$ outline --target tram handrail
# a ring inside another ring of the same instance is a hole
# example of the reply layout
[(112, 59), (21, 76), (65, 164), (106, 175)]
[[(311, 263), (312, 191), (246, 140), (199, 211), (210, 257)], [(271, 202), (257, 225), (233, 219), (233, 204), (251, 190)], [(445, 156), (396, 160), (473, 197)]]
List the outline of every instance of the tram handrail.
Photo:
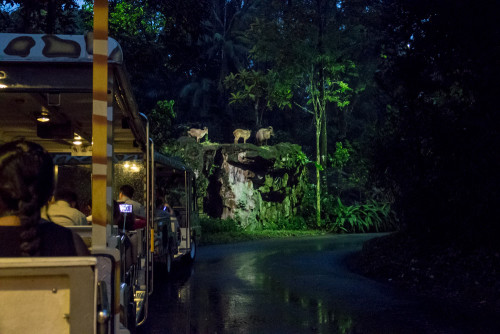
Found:
[(98, 281), (97, 304), (98, 309), (97, 320), (97, 330), (98, 334), (104, 334), (108, 333), (109, 322), (111, 315), (111, 307), (108, 299), (107, 286), (104, 281)]
[[(148, 205), (150, 211), (151, 217), (151, 225), (150, 229), (151, 233), (154, 239), (154, 224), (155, 198), (155, 176), (154, 169), (155, 171), (154, 148), (154, 141), (150, 137), (151, 149), (151, 182), (150, 197), (151, 201)], [(151, 275), (153, 279), (151, 281), (151, 287), (150, 296), (154, 290), (154, 240), (151, 240), (151, 247), (150, 251), (151, 261)]]
[(145, 119), (146, 123), (146, 189), (146, 253), (146, 265), (145, 276), (146, 292), (145, 297), (146, 299), (144, 304), (143, 319), (137, 323), (138, 326), (142, 325), (147, 319), (148, 315), (148, 304), (150, 285), (150, 275), (151, 255), (150, 251), (151, 245), (150, 208), (149, 206), (150, 202), (150, 157), (149, 132), (149, 120), (147, 116), (142, 113), (138, 114)]

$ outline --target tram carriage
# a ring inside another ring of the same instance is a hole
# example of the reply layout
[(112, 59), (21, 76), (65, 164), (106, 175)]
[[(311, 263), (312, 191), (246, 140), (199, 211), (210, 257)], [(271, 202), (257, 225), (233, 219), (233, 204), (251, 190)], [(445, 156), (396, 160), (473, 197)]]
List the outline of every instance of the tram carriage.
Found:
[[(123, 64), (123, 54), (120, 46), (113, 38), (108, 39), (106, 103), (104, 117), (96, 117), (93, 86), (93, 35), (46, 35), (0, 34), (0, 143), (22, 138), (39, 143), (53, 156), (58, 185), (75, 189), (83, 203), (92, 203), (92, 225), (73, 227), (74, 232), (80, 234), (91, 250), (92, 257), (64, 258), (0, 258), (0, 333), (19, 332), (96, 333), (128, 333), (144, 322), (148, 315), (148, 297), (154, 290), (153, 270), (156, 264), (162, 264), (170, 272), (172, 260), (184, 258), (191, 262), (195, 258), (197, 243), (201, 234), (197, 218), (194, 175), (191, 170), (178, 161), (155, 152), (147, 117), (138, 111)], [(138, 195), (133, 198), (145, 204), (146, 218), (117, 226), (120, 215), (113, 202), (122, 184), (131, 184)], [(176, 213), (170, 216), (156, 203), (166, 199)], [(31, 319), (28, 312), (19, 312), (26, 304), (27, 299), (31, 300), (36, 311)]]

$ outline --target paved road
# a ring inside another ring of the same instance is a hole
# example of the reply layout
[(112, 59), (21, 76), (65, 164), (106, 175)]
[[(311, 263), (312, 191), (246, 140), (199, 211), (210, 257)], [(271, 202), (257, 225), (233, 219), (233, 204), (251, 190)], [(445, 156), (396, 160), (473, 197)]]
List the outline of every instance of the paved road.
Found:
[(344, 263), (346, 256), (360, 249), (362, 242), (375, 235), (333, 235), (316, 237), (272, 240), (226, 245), (200, 247), (195, 264), (191, 266), (175, 265), (176, 273), (167, 279), (161, 275), (156, 275), (155, 290), (150, 302), (149, 320), (139, 329), (139, 333), (390, 333), (500, 333), (500, 326), (496, 319), (483, 319), (452, 306), (442, 307), (439, 303), (416, 297), (348, 271)]

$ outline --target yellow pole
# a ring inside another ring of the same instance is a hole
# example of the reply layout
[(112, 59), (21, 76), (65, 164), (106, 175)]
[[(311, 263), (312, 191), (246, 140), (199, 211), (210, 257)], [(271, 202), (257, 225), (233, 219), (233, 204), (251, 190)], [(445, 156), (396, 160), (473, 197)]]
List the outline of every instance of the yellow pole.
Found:
[[(94, 0), (94, 23), (93, 46), (93, 99), (92, 132), (93, 147), (92, 156), (92, 245), (93, 249), (103, 248), (107, 247), (107, 235), (108, 231), (106, 227), (112, 224), (112, 162), (113, 148), (112, 123), (113, 119), (112, 96), (108, 94), (108, 0)], [(115, 267), (115, 296), (120, 296), (120, 260)], [(119, 326), (119, 298), (115, 298), (114, 318), (115, 326)]]
[(94, 0), (94, 7), (93, 61), (93, 99), (92, 132), (93, 147), (92, 154), (92, 220), (93, 224), (92, 239), (92, 248), (106, 247), (106, 226), (111, 223), (112, 193), (112, 115), (112, 107), (108, 105), (108, 0)]

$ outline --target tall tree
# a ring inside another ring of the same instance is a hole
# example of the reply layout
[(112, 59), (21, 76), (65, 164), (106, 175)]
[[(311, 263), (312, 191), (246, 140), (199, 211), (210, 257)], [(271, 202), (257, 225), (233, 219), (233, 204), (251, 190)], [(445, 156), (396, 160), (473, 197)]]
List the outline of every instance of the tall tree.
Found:
[(321, 0), (313, 1), (298, 1), (285, 3), (274, 1), (263, 5), (263, 14), (255, 21), (249, 34), (256, 41), (251, 53), (253, 61), (273, 68), (280, 75), (274, 78), (279, 81), (281, 86), (286, 85), (289, 91), (294, 91), (293, 102), (298, 108), (313, 115), (315, 129), (316, 181), (316, 189), (317, 225), (321, 224), (321, 173), (326, 163), (326, 149), (327, 132), (326, 123), (327, 104), (332, 103), (338, 108), (343, 108), (349, 104), (349, 97), (351, 89), (345, 79), (348, 73), (354, 66), (352, 62), (342, 57), (335, 43), (342, 32), (334, 16), (336, 6), (330, 2)]
[(236, 72), (247, 64), (249, 46), (245, 39), (244, 32), (249, 23), (255, 0), (246, 1), (236, 0), (215, 0), (210, 2), (207, 18), (201, 22), (203, 27), (203, 32), (198, 42), (200, 47), (203, 51), (199, 59), (205, 64), (194, 77), (191, 83), (184, 87), (182, 96), (189, 97), (197, 107), (193, 114), (201, 109), (202, 116), (207, 117), (210, 110), (216, 111), (216, 118), (226, 113), (227, 95), (223, 83), (225, 77), (231, 72)]
[[(110, 3), (109, 26), (110, 35), (120, 43), (125, 53), (125, 63), (130, 76), (136, 98), (142, 111), (147, 114), (156, 106), (158, 101), (177, 99), (182, 86), (191, 79), (191, 76), (199, 71), (200, 62), (196, 60), (200, 53), (199, 48), (196, 44), (201, 32), (200, 20), (205, 17), (205, 2), (190, 0), (170, 0), (166, 1), (152, 0), (119, 0)], [(90, 12), (92, 1), (87, 0), (86, 12)], [(88, 24), (90, 27), (92, 17), (88, 16)]]
[(224, 81), (226, 88), (230, 90), (231, 98), (230, 96), (229, 104), (238, 103), (243, 103), (250, 100), (253, 106), (255, 121), (255, 127), (258, 128), (262, 126), (262, 122), (263, 110), (270, 105), (266, 100), (268, 93), (269, 87), (266, 76), (261, 71), (249, 70), (244, 69), (235, 74), (231, 73), (227, 75)]
[(72, 34), (80, 32), (78, 16), (78, 5), (76, 0), (46, 0), (42, 1), (32, 0), (6, 0), (2, 3), (12, 9), (10, 14), (11, 18), (10, 25), (7, 30), (20, 33), (45, 33), (52, 34), (57, 33)]

